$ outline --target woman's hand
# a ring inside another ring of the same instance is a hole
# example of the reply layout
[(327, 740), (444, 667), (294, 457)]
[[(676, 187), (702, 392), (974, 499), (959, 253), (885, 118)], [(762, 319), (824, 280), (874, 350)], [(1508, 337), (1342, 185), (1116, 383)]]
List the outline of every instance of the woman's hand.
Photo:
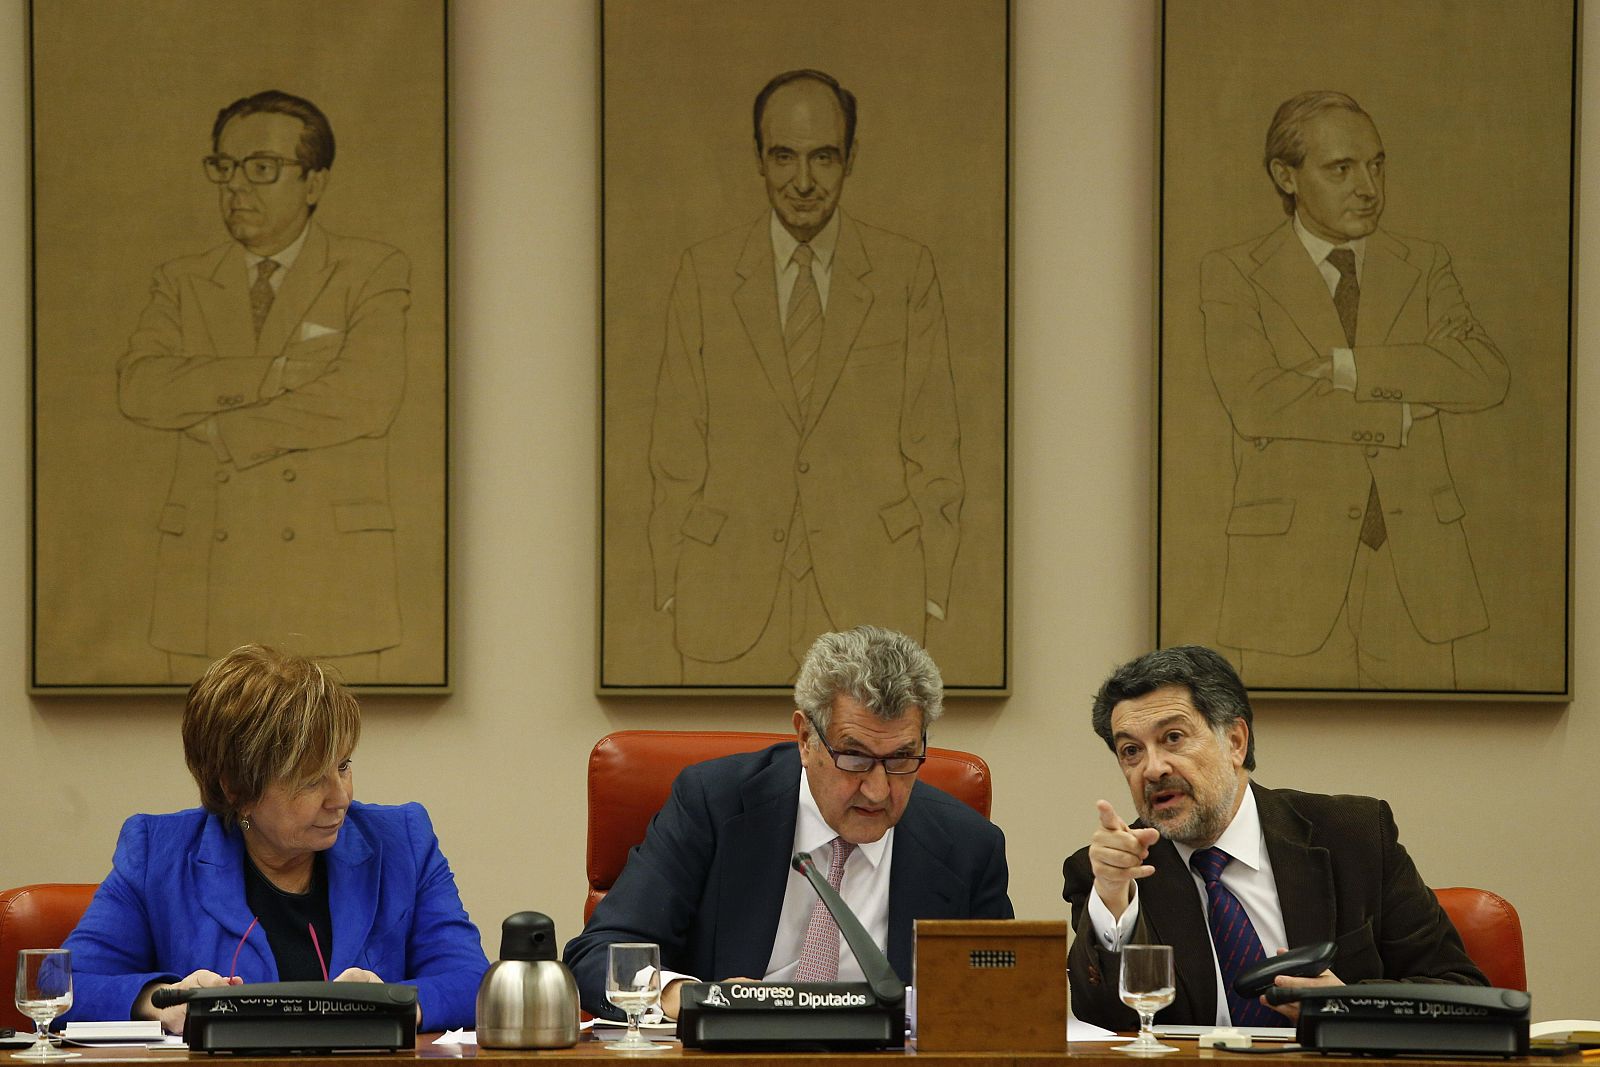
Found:
[[(350, 967), (335, 977), (333, 981), (344, 981), (378, 983), (383, 983), (383, 979), (373, 971), (354, 967)], [(422, 1017), (421, 1007), (419, 1003), (416, 1010), (417, 1024), (420, 1032)]]
[(156, 989), (166, 988), (177, 989), (207, 988), (243, 984), (243, 979), (238, 977), (227, 978), (213, 971), (202, 969), (193, 972), (175, 984), (152, 982), (142, 990), (133, 1012), (135, 1018), (158, 1019), (165, 1031), (175, 1034), (182, 1034), (185, 1025), (187, 1010), (187, 1004), (179, 1004), (157, 1009), (151, 1004), (151, 996)]

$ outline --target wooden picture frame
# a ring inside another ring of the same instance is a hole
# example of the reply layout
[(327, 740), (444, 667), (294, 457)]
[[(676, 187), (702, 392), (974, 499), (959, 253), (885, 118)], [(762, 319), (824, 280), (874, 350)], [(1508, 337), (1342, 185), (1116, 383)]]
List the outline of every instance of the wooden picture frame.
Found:
[[(446, 11), (444, 0), (286, 0), (268, 5), (212, 0), (52, 0), (30, 6), (32, 319), (30, 691), (37, 694), (180, 692), (212, 658), (254, 641), (330, 660), (347, 681), (369, 692), (448, 692), (447, 556)], [(262, 273), (252, 250), (285, 257)], [(212, 138), (214, 120), (235, 101), (243, 103)], [(318, 112), (333, 132), (319, 138)]]
[[(609, 0), (601, 5), (603, 226), (598, 687), (601, 694), (786, 694), (799, 660), (817, 633), (871, 622), (925, 641), (951, 693), (1008, 693), (1008, 532), (1009, 6), (1001, 0), (902, 0), (864, 5), (832, 0), (810, 6), (801, 20), (776, 0), (683, 4), (666, 0)], [(806, 342), (783, 338), (797, 266), (775, 267), (785, 216), (768, 204), (787, 179), (756, 141), (755, 99), (776, 76), (811, 70), (767, 97), (764, 121), (817, 90), (838, 175), (798, 194), (795, 211), (837, 226), (837, 237), (816, 236), (830, 284), (815, 286), (822, 313), (816, 359), (789, 360)], [(857, 101), (853, 140), (845, 133), (845, 94)]]
[[(1220, 0), (1166, 0), (1162, 6), (1156, 460), (1156, 642), (1202, 643), (1228, 652), (1254, 696), (1537, 701), (1572, 697), (1572, 370), (1580, 7), (1569, 0), (1483, 4)], [(1353, 252), (1319, 259), (1335, 243)]]

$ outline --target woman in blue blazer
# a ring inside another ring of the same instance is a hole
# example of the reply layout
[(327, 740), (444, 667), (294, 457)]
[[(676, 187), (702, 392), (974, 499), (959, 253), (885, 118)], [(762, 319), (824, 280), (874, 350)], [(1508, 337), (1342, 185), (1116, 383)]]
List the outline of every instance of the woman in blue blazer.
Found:
[(416, 986), (420, 1029), (439, 1030), (474, 1025), (475, 992), (487, 965), (478, 930), (468, 917), (426, 812), (420, 805), (370, 805), (354, 802), (351, 757), (361, 730), (355, 697), (313, 661), (253, 645), (239, 648), (211, 666), (189, 690), (182, 722), (185, 759), (200, 789), (202, 808), (165, 815), (134, 815), (123, 825), (110, 872), (65, 947), (72, 949), (76, 999), (67, 1019), (159, 1018), (170, 1032), (183, 1030), (184, 1006), (154, 1009), (153, 990), (292, 980), (389, 981)]

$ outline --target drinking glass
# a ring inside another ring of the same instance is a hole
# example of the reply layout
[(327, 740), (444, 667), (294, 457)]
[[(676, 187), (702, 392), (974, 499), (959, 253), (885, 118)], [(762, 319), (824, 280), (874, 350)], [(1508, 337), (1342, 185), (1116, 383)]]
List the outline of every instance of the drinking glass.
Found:
[(1137, 1011), (1140, 1017), (1140, 1031), (1136, 1040), (1128, 1044), (1114, 1047), (1118, 1051), (1136, 1054), (1157, 1054), (1178, 1051), (1175, 1047), (1157, 1042), (1153, 1032), (1153, 1017), (1156, 1012), (1172, 1003), (1175, 993), (1172, 947), (1163, 945), (1127, 945), (1122, 948), (1119, 981), (1119, 994), (1122, 1001)]
[(26, 1050), (13, 1054), (13, 1058), (32, 1060), (54, 1060), (76, 1057), (80, 1054), (57, 1049), (50, 1041), (48, 1029), (51, 1020), (69, 1009), (74, 1001), (69, 949), (52, 949), (25, 949), (18, 952), (15, 1003), (18, 1010), (35, 1021), (36, 1043)]
[(629, 1052), (662, 1052), (672, 1046), (646, 1040), (639, 1030), (639, 1018), (649, 1008), (658, 1002), (661, 990), (659, 947), (651, 943), (614, 943), (608, 947), (607, 1000), (627, 1014), (628, 1028), (626, 1036), (620, 1041), (606, 1043), (606, 1049)]

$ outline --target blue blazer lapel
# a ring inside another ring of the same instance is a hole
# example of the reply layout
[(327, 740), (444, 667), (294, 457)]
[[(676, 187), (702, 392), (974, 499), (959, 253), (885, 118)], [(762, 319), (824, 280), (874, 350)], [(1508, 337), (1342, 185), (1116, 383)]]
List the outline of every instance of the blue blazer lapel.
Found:
[[(220, 817), (207, 815), (200, 844), (191, 862), (191, 871), (199, 907), (216, 926), (218, 948), (224, 953), (221, 958), (201, 962), (225, 975), (238, 946), (237, 973), (249, 980), (277, 980), (277, 966), (264, 931), (258, 926), (250, 931), (253, 918), (245, 901), (243, 843), (237, 832), (225, 831)], [(203, 945), (198, 933), (193, 942), (199, 947)], [(248, 929), (249, 937), (240, 945)]]
[(368, 941), (377, 909), (380, 875), (380, 858), (372, 843), (354, 822), (348, 819), (327, 856), (330, 913), (333, 933), (333, 944), (328, 961), (329, 978), (356, 964), (362, 949)]
[(768, 767), (745, 783), (741, 790), (742, 811), (725, 825), (727, 851), (716, 874), (721, 884), (714, 896), (726, 911), (716, 919), (711, 978), (746, 976), (760, 979), (765, 974), (782, 909), (796, 825), (800, 763), (797, 747), (780, 752)]

